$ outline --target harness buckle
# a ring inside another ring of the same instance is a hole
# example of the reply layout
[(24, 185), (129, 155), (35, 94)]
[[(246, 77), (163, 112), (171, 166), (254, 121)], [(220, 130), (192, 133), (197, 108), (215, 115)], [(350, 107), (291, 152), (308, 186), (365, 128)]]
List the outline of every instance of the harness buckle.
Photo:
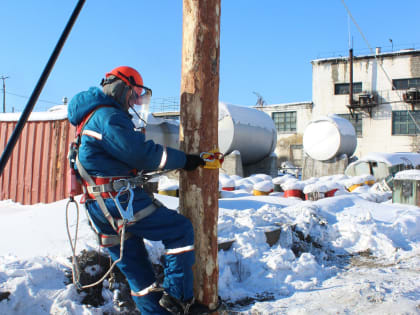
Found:
[(120, 190), (126, 191), (130, 189), (134, 189), (134, 188), (142, 186), (147, 180), (145, 176), (142, 174), (140, 175), (135, 177), (119, 179), (115, 180), (112, 181), (112, 188), (117, 192), (122, 191)]
[(118, 179), (112, 181), (112, 186), (114, 190), (118, 192), (118, 196), (120, 193), (120, 192), (124, 192), (128, 190), (133, 188), (129, 180), (127, 179)]

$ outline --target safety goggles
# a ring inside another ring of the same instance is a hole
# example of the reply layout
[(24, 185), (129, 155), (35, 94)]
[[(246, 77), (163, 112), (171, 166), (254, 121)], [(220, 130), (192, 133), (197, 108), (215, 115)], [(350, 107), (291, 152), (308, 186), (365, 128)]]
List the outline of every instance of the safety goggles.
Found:
[(122, 73), (118, 70), (118, 74), (122, 77), (126, 79), (129, 84), (133, 89), (136, 99), (135, 104), (140, 105), (151, 102), (150, 101), (150, 99), (152, 95), (152, 91), (151, 89), (139, 84), (137, 84), (133, 76), (127, 76)]
[(140, 86), (143, 91), (142, 95), (138, 93), (139, 89), (135, 87), (132, 88), (133, 96), (135, 99), (134, 104), (139, 105), (147, 105), (151, 102), (150, 101), (152, 94), (152, 90), (146, 87), (142, 86)]

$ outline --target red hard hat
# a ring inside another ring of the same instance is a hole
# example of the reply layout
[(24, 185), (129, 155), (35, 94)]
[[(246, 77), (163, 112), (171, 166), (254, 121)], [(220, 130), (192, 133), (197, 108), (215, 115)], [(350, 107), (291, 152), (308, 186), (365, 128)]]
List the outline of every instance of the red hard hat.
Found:
[(106, 79), (107, 78), (111, 75), (113, 75), (124, 81), (127, 85), (131, 86), (135, 91), (137, 95), (142, 95), (143, 81), (142, 77), (138, 71), (131, 67), (127, 66), (120, 66), (116, 68), (105, 74)]

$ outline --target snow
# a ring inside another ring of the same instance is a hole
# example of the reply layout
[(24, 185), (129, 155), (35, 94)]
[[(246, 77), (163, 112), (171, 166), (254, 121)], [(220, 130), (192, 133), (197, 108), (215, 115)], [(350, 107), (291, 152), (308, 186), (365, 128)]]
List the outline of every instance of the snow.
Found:
[(179, 183), (177, 180), (171, 179), (166, 176), (161, 176), (159, 177), (158, 186), (158, 191), (171, 191), (179, 189)]
[(348, 188), (354, 185), (358, 185), (363, 184), (367, 182), (373, 181), (376, 179), (371, 175), (360, 175), (358, 176), (354, 176), (347, 179), (343, 181), (344, 185)]
[(394, 179), (401, 180), (420, 180), (420, 170), (406, 170), (404, 171), (399, 172), (395, 175)]
[(291, 190), (303, 190), (305, 186), (305, 183), (300, 181), (295, 178), (292, 178), (288, 180), (281, 184), (281, 186), (284, 191)]
[(292, 175), (288, 174), (284, 174), (286, 175), (280, 176), (273, 178), (273, 183), (279, 185), (280, 185), (288, 180), (292, 178), (295, 179), (296, 179), (296, 177)]
[(315, 184), (309, 184), (304, 187), (303, 192), (305, 194), (316, 192), (319, 192), (324, 193), (330, 190), (328, 186), (326, 185), (321, 184), (317, 184), (313, 183)]
[(235, 180), (235, 189), (238, 190), (244, 190), (248, 192), (250, 192), (253, 190), (254, 182), (246, 178), (241, 178), (243, 179)]
[(405, 165), (412, 165), (415, 167), (420, 164), (420, 153), (407, 152), (389, 153), (377, 152), (373, 152), (364, 156), (356, 161), (351, 163), (348, 167), (351, 165), (357, 164), (361, 162), (365, 162), (372, 161), (381, 162), (385, 163), (390, 166), (402, 164)]
[(260, 182), (259, 182), (254, 185), (254, 190), (262, 192), (270, 192), (274, 190), (274, 185), (272, 182), (272, 180), (264, 180)]
[[(51, 108), (46, 112), (32, 112), (29, 117), (27, 121), (45, 121), (58, 120), (67, 119), (67, 106), (65, 105), (58, 105)], [(1, 113), (0, 116), (0, 121), (17, 121), (19, 120), (22, 113), (18, 112), (20, 113)]]
[[(284, 176), (272, 180), (271, 184), (282, 179), (306, 187), (342, 187), (335, 196), (307, 202), (296, 198), (284, 198), (283, 193), (275, 192), (267, 196), (255, 196), (248, 190), (223, 191), (219, 200), (218, 236), (220, 241), (235, 240), (229, 250), (219, 252), (219, 294), (223, 300), (234, 305), (233, 309), (242, 314), (418, 314), (420, 302), (420, 207), (390, 202), (390, 193), (382, 192), (373, 186), (364, 185), (350, 193), (343, 188), (343, 182), (349, 179), (343, 174), (301, 181)], [(100, 307), (87, 306), (81, 303), (83, 297), (78, 294), (73, 284), (66, 284), (65, 272), (71, 266), (68, 259), (71, 255), (65, 224), (66, 208), (68, 204), (70, 232), (74, 235), (76, 224), (76, 205), (63, 200), (54, 203), (25, 206), (4, 199), (0, 204), (0, 292), (10, 292), (10, 296), (0, 302), (0, 314), (118, 314), (118, 308), (113, 305), (113, 294), (105, 284), (102, 293), (106, 303)], [(77, 250), (98, 248), (93, 233), (88, 226), (84, 211), (81, 205)], [(146, 242), (152, 262), (158, 262), (163, 249), (162, 242)], [(178, 198), (155, 194), (156, 198), (172, 209), (178, 208)], [(255, 184), (250, 180), (259, 176), (240, 178), (221, 176), (243, 186)], [(266, 238), (267, 233), (281, 229), (279, 240), (270, 247)], [(264, 179), (256, 184), (265, 185)]]
[(229, 176), (224, 174), (220, 174), (219, 179), (219, 185), (222, 189), (225, 188), (235, 188), (235, 180), (234, 178), (230, 178)]

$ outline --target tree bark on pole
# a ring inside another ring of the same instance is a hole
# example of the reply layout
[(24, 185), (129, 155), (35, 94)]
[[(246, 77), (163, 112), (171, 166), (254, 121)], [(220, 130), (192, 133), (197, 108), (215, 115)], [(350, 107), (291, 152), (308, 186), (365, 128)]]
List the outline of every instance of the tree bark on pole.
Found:
[[(196, 154), (218, 148), (218, 116), (220, 29), (220, 0), (183, 0), (183, 36), (180, 121), (180, 147), (187, 153)], [(196, 299), (211, 308), (217, 306), (218, 296), (217, 230), (218, 212), (218, 170), (200, 168), (192, 172), (182, 171), (180, 177), (180, 211), (192, 221), (195, 234), (195, 251), (196, 261), (194, 267), (194, 290)]]

